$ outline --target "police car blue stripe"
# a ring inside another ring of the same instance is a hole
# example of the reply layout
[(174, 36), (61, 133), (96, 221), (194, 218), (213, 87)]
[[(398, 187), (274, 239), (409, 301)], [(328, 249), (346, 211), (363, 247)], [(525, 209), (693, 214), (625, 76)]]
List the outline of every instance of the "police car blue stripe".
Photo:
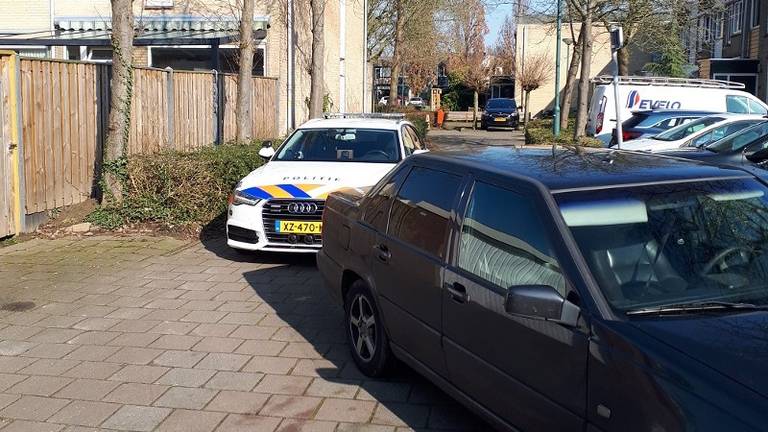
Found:
[(284, 190), (290, 194), (295, 198), (310, 198), (310, 195), (305, 192), (294, 185), (290, 184), (279, 184), (278, 187)]
[(269, 199), (273, 196), (260, 188), (256, 187), (252, 187), (243, 190), (241, 191), (255, 198), (262, 199)]

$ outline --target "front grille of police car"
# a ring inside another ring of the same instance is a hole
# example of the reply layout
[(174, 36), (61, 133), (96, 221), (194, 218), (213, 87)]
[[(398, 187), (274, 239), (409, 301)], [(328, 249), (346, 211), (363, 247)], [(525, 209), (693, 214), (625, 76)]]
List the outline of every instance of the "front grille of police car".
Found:
[[(322, 234), (316, 234), (312, 235), (312, 241), (308, 242), (305, 235), (297, 234), (291, 243), (291, 235), (283, 233), (276, 232), (275, 221), (280, 220), (319, 222), (322, 220), (322, 214), (324, 207), (324, 200), (305, 200), (283, 199), (271, 199), (265, 203), (262, 212), (262, 217), (266, 236), (269, 243), (277, 243), (289, 245), (295, 247), (303, 247), (320, 246), (322, 239)], [(297, 213), (291, 213), (288, 209), (291, 203), (313, 203), (317, 205), (317, 210), (311, 214)]]

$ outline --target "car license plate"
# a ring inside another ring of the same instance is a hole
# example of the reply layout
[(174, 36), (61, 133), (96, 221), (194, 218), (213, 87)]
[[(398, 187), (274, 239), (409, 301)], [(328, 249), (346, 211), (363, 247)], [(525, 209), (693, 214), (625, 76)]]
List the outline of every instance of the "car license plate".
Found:
[(277, 220), (275, 223), (276, 232), (281, 233), (311, 234), (320, 234), (322, 231), (322, 222), (289, 221), (283, 220)]
[(497, 117), (493, 120), (496, 122), (505, 122), (507, 119), (504, 117)]

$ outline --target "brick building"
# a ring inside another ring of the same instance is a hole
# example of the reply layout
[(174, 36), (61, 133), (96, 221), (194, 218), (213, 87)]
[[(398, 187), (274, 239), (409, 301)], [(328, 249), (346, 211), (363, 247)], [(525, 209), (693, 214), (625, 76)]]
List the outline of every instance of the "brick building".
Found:
[[(150, 46), (135, 46), (134, 51), (135, 65), (163, 68), (170, 67), (179, 70), (218, 70), (222, 72), (237, 72), (238, 43), (229, 36), (224, 44), (214, 46), (211, 35), (236, 35), (239, 27), (237, 0), (143, 0), (135, 2), (137, 36), (155, 39)], [(261, 37), (257, 42), (253, 74), (276, 77), (280, 80), (280, 97), (279, 101), (281, 134), (308, 120), (308, 108), (305, 102), (309, 94), (309, 70), (311, 35), (309, 2), (301, 0), (284, 0), (273, 2), (256, 0), (255, 28)], [(370, 106), (371, 80), (366, 78), (364, 0), (327, 0), (325, 8), (325, 83), (327, 97), (332, 111), (361, 111)], [(108, 39), (111, 9), (109, 0), (0, 0), (0, 37), (38, 38), (47, 33), (46, 38), (76, 38), (91, 34)], [(57, 46), (35, 45), (9, 45), (6, 40), (4, 48), (11, 48), (26, 56), (95, 61), (111, 61), (110, 44)], [(289, 45), (289, 7), (293, 4), (294, 43)], [(189, 35), (200, 35), (201, 45), (189, 45)], [(176, 38), (186, 38), (187, 43), (179, 45)]]

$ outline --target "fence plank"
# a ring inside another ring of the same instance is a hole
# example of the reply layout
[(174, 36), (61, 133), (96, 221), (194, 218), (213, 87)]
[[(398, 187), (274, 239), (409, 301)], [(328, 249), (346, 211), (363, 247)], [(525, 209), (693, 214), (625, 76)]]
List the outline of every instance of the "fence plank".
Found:
[(11, 108), (10, 103), (10, 92), (15, 90), (10, 87), (9, 73), (14, 73), (10, 66), (8, 56), (2, 56), (0, 60), (0, 179), (0, 238), (13, 234), (15, 230), (12, 212), (13, 206), (12, 201), (13, 199), (11, 185), (12, 180), (11, 155), (9, 148), (11, 137), (11, 121), (10, 112)]

